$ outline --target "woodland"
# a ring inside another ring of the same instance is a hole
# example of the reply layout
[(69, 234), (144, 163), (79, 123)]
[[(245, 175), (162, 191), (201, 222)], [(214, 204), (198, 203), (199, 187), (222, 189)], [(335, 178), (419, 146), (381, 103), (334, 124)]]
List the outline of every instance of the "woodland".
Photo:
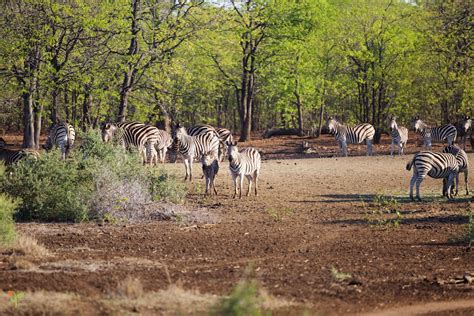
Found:
[(0, 15), (0, 133), (22, 133), (24, 147), (38, 148), (41, 136), (53, 122), (67, 121), (83, 131), (97, 127), (104, 121), (141, 121), (169, 130), (171, 123), (178, 121), (188, 126), (203, 123), (226, 127), (240, 135), (240, 141), (246, 141), (258, 133), (271, 128), (296, 129), (300, 135), (319, 135), (327, 116), (334, 115), (348, 123), (369, 122), (376, 127), (378, 135), (388, 129), (387, 119), (394, 114), (405, 124), (416, 114), (432, 124), (454, 122), (463, 114), (473, 114), (472, 53), (473, 29), (473, 1), (403, 0), (122, 0), (98, 1), (94, 0), (5, 0)]

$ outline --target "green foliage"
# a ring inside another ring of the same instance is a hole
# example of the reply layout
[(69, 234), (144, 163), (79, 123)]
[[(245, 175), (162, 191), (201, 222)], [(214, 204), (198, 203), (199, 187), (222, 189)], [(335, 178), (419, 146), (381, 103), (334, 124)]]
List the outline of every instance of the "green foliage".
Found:
[(400, 205), (396, 198), (392, 196), (387, 196), (383, 194), (376, 194), (373, 199), (370, 207), (363, 203), (365, 210), (366, 219), (369, 223), (371, 225), (375, 227), (388, 227), (397, 228), (401, 225), (403, 221), (403, 217), (400, 211), (399, 212)]
[(73, 151), (71, 156), (65, 161), (60, 160), (59, 152), (55, 151), (43, 155), (38, 161), (28, 160), (21, 161), (9, 176), (4, 176), (0, 186), (0, 190), (21, 199), (16, 215), (22, 220), (59, 221), (81, 221), (93, 218), (108, 220), (112, 219), (127, 219), (131, 216), (135, 216), (143, 206), (155, 200), (181, 201), (185, 193), (184, 188), (176, 183), (174, 177), (154, 168), (144, 166), (140, 163), (138, 155), (125, 152), (122, 148), (103, 143), (97, 130), (91, 130), (83, 135), (81, 148)]
[(223, 315), (244, 316), (248, 315), (253, 316), (268, 315), (271, 313), (266, 313), (260, 306), (261, 301), (259, 298), (259, 290), (258, 283), (254, 280), (243, 280), (237, 284), (235, 288), (232, 291), (229, 297), (224, 298), (212, 309), (211, 315)]
[[(0, 246), (5, 246), (10, 244), (14, 241), (16, 237), (16, 233), (13, 218), (13, 214), (15, 209), (18, 203), (12, 199), (4, 194), (0, 194)], [(0, 176), (4, 176), (4, 166), (0, 164)]]

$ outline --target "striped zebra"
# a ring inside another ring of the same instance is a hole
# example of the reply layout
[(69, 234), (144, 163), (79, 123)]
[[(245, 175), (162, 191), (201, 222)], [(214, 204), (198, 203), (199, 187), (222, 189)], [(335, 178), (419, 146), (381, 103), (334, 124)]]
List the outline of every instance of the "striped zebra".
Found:
[(450, 153), (454, 155), (455, 156), (458, 163), (459, 170), (456, 179), (455, 195), (458, 195), (459, 181), (459, 173), (464, 173), (465, 182), (466, 190), (466, 195), (469, 195), (468, 180), (469, 162), (468, 157), (465, 151), (458, 147), (454, 145), (448, 145), (443, 149), (443, 153)]
[(339, 143), (342, 153), (342, 155), (347, 157), (347, 144), (357, 144), (362, 143), (365, 139), (367, 146), (367, 155), (370, 156), (373, 154), (372, 146), (372, 142), (375, 134), (375, 129), (371, 124), (365, 123), (359, 124), (355, 126), (346, 126), (340, 123), (334, 118), (330, 117), (326, 125), (328, 129), (330, 134), (334, 135), (336, 139)]
[(395, 145), (397, 145), (399, 154), (399, 155), (403, 155), (403, 151), (408, 139), (408, 130), (407, 128), (402, 126), (398, 126), (396, 122), (396, 117), (392, 117), (390, 123), (391, 146), (391, 155), (393, 158), (394, 146)]
[(453, 145), (456, 139), (457, 133), (456, 127), (450, 124), (434, 127), (430, 127), (425, 123), (418, 117), (414, 117), (412, 120), (412, 127), (414, 131), (422, 135), (424, 143), (425, 148), (431, 151), (433, 142), (442, 142), (447, 139), (448, 145)]
[(213, 156), (213, 152), (206, 152), (201, 155), (201, 161), (204, 177), (205, 175), (206, 183), (206, 187), (205, 194), (208, 194), (210, 192), (211, 188), (217, 196), (217, 191), (215, 187), (215, 178), (218, 173), (219, 169), (219, 162), (218, 157)]
[(49, 131), (46, 143), (43, 146), (43, 148), (49, 151), (55, 146), (59, 147), (61, 152), (61, 159), (64, 160), (71, 150), (75, 140), (75, 131), (74, 127), (70, 124), (66, 122), (62, 122), (53, 124)]
[(156, 128), (155, 132), (156, 133), (149, 137), (145, 145), (146, 149), (147, 161), (151, 164), (156, 164), (158, 161), (158, 156), (161, 163), (164, 163), (166, 155), (168, 149), (172, 144), (173, 142), (170, 134), (163, 130)]
[(227, 147), (226, 143), (228, 142), (232, 143), (233, 141), (233, 137), (231, 131), (225, 128), (215, 128), (216, 132), (218, 133), (221, 145), (220, 153), (221, 153), (219, 161), (223, 161), (226, 155), (227, 151)]
[(133, 148), (137, 148), (141, 158), (141, 160), (144, 164), (148, 162), (146, 148), (146, 144), (150, 137), (154, 137), (156, 135), (158, 128), (138, 122), (123, 122), (119, 123), (107, 123), (102, 126), (102, 138), (104, 142), (113, 142), (121, 145), (124, 149), (129, 150)]
[(177, 151), (184, 157), (185, 171), (186, 169), (185, 182), (189, 178), (192, 182), (192, 165), (194, 158), (199, 159), (203, 153), (208, 152), (212, 153), (215, 157), (219, 157), (219, 139), (216, 132), (206, 132), (196, 135), (197, 136), (188, 135), (187, 130), (178, 123), (173, 129), (173, 142)]
[[(255, 193), (256, 197), (258, 194), (258, 185), (257, 183), (261, 165), (261, 157), (259, 152), (253, 148), (245, 148), (239, 151), (237, 147), (237, 142), (226, 142), (227, 150), (230, 162), (229, 166), (234, 186), (234, 193), (233, 198), (235, 198), (239, 190), (239, 198), (242, 198), (243, 177), (247, 177), (249, 183), (248, 185), (247, 196), (250, 195), (252, 180), (254, 181)], [(240, 177), (239, 185), (237, 188), (237, 178)]]
[(440, 153), (427, 151), (423, 151), (414, 155), (413, 159), (407, 164), (406, 169), (410, 171), (412, 167), (414, 168), (413, 175), (410, 181), (410, 199), (413, 200), (413, 187), (416, 182), (416, 196), (419, 201), (421, 201), (419, 190), (421, 183), (427, 175), (433, 178), (440, 179), (446, 178), (446, 182), (443, 186), (443, 196), (447, 196), (450, 200), (451, 196), (451, 187), (459, 171), (459, 166), (455, 156), (450, 153)]
[[(469, 116), (465, 115), (456, 125), (457, 133), (461, 139), (460, 143), (464, 144), (463, 145), (463, 150), (466, 150), (466, 141), (468, 138), (472, 138), (472, 132), (473, 128), (472, 123), (472, 118)], [(474, 150), (474, 148), (471, 149)], [(472, 143), (471, 146), (472, 148)]]
[(10, 166), (16, 163), (20, 160), (26, 158), (31, 158), (36, 160), (38, 159), (40, 155), (38, 151), (31, 149), (25, 149), (15, 150), (7, 149), (3, 147), (0, 147), (0, 160), (1, 162), (2, 160), (5, 165)]

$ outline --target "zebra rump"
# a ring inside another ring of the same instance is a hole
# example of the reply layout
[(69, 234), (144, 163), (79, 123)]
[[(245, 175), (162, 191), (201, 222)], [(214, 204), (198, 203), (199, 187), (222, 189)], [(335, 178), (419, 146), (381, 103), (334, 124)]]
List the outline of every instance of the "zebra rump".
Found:
[(47, 150), (51, 150), (55, 146), (59, 147), (61, 151), (61, 158), (64, 160), (71, 150), (75, 140), (75, 131), (74, 127), (70, 124), (66, 122), (62, 122), (53, 124), (49, 131), (47, 141), (42, 147)]

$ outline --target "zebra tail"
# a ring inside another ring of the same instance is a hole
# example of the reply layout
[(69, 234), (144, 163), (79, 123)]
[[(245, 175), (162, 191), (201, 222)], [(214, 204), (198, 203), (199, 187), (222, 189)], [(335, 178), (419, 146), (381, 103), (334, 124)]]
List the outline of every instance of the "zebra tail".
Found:
[(410, 171), (412, 167), (414, 162), (414, 157), (406, 166), (406, 170)]

